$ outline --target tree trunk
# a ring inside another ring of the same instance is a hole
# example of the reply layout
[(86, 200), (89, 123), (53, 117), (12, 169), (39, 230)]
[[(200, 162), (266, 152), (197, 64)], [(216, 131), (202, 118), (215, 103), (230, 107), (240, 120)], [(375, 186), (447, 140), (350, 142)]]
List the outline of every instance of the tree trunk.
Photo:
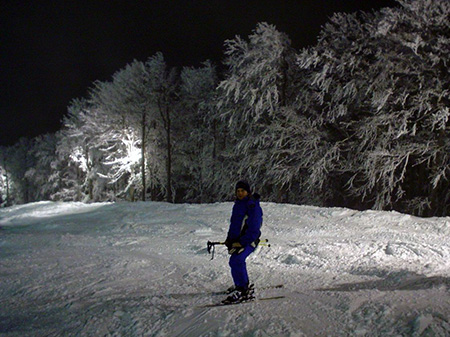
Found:
[[(90, 178), (88, 180), (88, 186), (89, 200), (93, 201), (92, 200), (94, 199), (93, 190), (93, 180), (94, 179)], [(96, 201), (95, 199), (94, 201)]]
[(216, 120), (214, 120), (212, 125), (213, 139), (213, 148), (212, 155), (213, 163), (214, 163), (217, 156), (217, 145), (218, 141), (217, 139), (218, 137), (216, 133)]
[(169, 109), (170, 108), (166, 107), (167, 124), (166, 124), (167, 146), (167, 199), (168, 203), (173, 201), (172, 190), (172, 154), (171, 133), (171, 122)]
[(142, 201), (146, 201), (146, 185), (145, 164), (145, 155), (146, 127), (146, 112), (143, 112), (142, 117), (142, 130), (141, 151), (141, 165), (142, 185)]
[[(430, 192), (431, 205), (431, 209), (430, 216), (445, 216), (443, 198), (445, 201), (444, 194), (441, 189), (446, 185), (441, 182), (435, 187), (430, 184), (431, 191)], [(444, 130), (439, 130), (437, 137), (437, 142), (439, 149), (436, 154), (435, 160), (433, 164), (432, 171), (434, 174), (441, 169), (444, 164), (444, 157), (442, 153), (445, 148), (445, 143), (446, 135)]]
[(10, 206), (11, 205), (10, 198), (10, 191), (9, 182), (8, 171), (5, 164), (5, 170), (6, 186), (6, 206)]

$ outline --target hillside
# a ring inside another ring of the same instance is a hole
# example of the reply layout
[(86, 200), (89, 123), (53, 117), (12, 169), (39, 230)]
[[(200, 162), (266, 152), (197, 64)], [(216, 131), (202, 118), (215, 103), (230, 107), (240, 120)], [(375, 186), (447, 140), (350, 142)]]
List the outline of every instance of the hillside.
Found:
[[(202, 205), (157, 203), (111, 203), (91, 204), (42, 202), (0, 209), (0, 336), (293, 336), (448, 336), (450, 332), (450, 218), (419, 218), (394, 212), (358, 211), (340, 208), (324, 208), (268, 203), (262, 203), (264, 214), (263, 237), (269, 240), (271, 247), (260, 247), (248, 260), (249, 274), (257, 289), (257, 297), (284, 296), (286, 298), (215, 308), (203, 308), (205, 304), (220, 302), (223, 296), (212, 294), (231, 285), (227, 252), (223, 246), (217, 246), (214, 261), (205, 249), (207, 240), (223, 240), (226, 235), (232, 203), (222, 203)], [(268, 285), (284, 284), (282, 289), (264, 289)]]

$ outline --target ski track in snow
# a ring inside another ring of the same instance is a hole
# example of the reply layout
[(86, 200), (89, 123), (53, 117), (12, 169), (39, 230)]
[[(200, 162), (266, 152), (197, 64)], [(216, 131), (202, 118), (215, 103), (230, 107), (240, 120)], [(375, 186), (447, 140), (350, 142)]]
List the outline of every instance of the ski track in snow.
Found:
[[(260, 247), (248, 260), (248, 271), (260, 297), (285, 296), (285, 298), (216, 308), (201, 308), (202, 305), (219, 302), (224, 297), (213, 293), (231, 286), (226, 248), (218, 245), (212, 262), (206, 250), (206, 240), (224, 240), (233, 203), (222, 203), (201, 205), (157, 203), (104, 203), (94, 204), (39, 202), (0, 210), (0, 336), (320, 336), (450, 336), (450, 218), (419, 218), (395, 212), (364, 211), (360, 212), (348, 209), (262, 203), (264, 214), (263, 237), (269, 239), (271, 247)], [(285, 286), (280, 289), (257, 289), (281, 283)]]

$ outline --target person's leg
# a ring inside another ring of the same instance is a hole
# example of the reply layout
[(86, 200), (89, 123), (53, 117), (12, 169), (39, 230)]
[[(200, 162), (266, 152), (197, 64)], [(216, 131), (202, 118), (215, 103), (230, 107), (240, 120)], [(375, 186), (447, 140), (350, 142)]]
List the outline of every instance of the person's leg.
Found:
[(240, 253), (231, 255), (229, 262), (231, 268), (231, 272), (234, 283), (237, 289), (247, 290), (249, 284), (249, 280), (246, 265), (246, 258), (256, 249), (252, 246), (248, 246)]

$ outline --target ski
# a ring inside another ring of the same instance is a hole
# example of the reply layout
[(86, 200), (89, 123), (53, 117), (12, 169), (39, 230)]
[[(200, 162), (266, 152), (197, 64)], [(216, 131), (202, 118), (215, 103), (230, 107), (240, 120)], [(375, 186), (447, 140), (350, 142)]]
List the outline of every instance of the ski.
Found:
[[(213, 297), (226, 295), (230, 293), (227, 289), (222, 291), (212, 292), (207, 292), (187, 293), (183, 293), (167, 294), (165, 295), (174, 298), (188, 298), (208, 295)], [(274, 285), (270, 285), (256, 288), (256, 291), (262, 291), (272, 289), (279, 289), (284, 287), (284, 285), (282, 284), (278, 284)]]
[[(215, 303), (203, 305), (198, 306), (204, 308), (216, 307), (232, 305), (249, 303), (253, 302), (273, 300), (285, 298), (285, 296), (260, 297), (260, 298), (254, 296), (254, 294), (255, 290), (261, 291), (259, 290), (278, 289), (282, 288), (285, 286), (282, 284), (271, 285), (260, 287), (259, 286), (256, 290), (255, 288), (253, 283), (249, 287), (252, 291), (250, 295), (251, 297), (246, 299), (246, 300), (235, 302), (228, 303), (223, 301), (219, 303)], [(213, 295), (224, 295), (230, 292), (227, 291), (227, 290), (219, 292), (213, 293)]]
[(198, 306), (198, 308), (203, 308), (220, 307), (237, 305), (242, 304), (252, 303), (262, 301), (267, 301), (271, 300), (282, 299), (286, 297), (284, 296), (274, 296), (272, 297), (255, 298), (248, 300), (239, 302), (225, 303), (221, 302), (219, 303), (207, 304)]
[[(253, 289), (257, 289), (255, 290), (260, 291), (272, 289), (279, 289), (284, 287), (284, 285), (282, 284), (278, 284), (274, 285), (270, 285), (256, 288), (254, 288), (254, 285), (249, 286)], [(227, 290), (223, 290), (223, 291), (213, 292), (210, 294), (214, 296), (217, 295), (225, 295), (229, 293), (229, 291)]]

